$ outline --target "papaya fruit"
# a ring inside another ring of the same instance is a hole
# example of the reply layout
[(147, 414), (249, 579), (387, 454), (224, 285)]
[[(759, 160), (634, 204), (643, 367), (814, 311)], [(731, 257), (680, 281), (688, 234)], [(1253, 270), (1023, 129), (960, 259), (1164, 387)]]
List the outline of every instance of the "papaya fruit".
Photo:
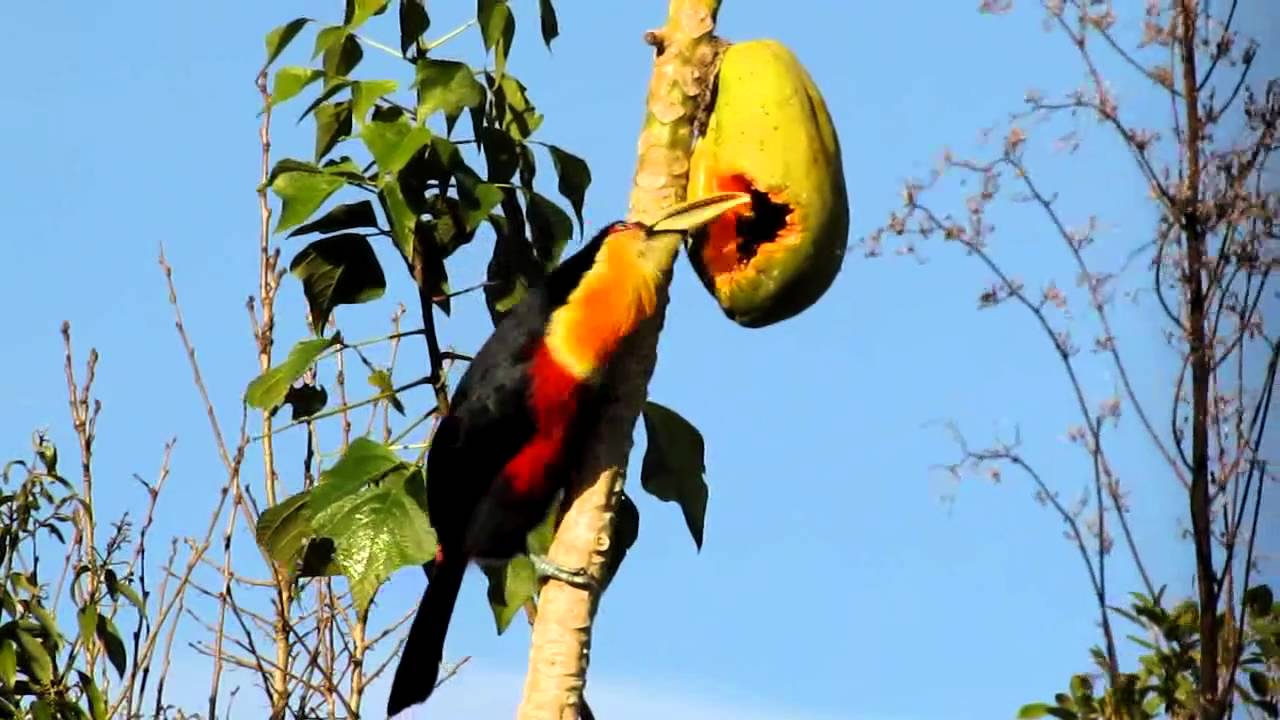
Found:
[(848, 242), (849, 210), (839, 141), (826, 104), (809, 74), (789, 49), (775, 40), (763, 39), (734, 43), (725, 49), (713, 88), (712, 104), (704, 132), (694, 143), (687, 192), (689, 201), (727, 191), (750, 192), (753, 203), (731, 211), (687, 238), (686, 254), (704, 286), (715, 297), (726, 316), (744, 327), (759, 328), (785, 320), (809, 308), (829, 289), (840, 269)]

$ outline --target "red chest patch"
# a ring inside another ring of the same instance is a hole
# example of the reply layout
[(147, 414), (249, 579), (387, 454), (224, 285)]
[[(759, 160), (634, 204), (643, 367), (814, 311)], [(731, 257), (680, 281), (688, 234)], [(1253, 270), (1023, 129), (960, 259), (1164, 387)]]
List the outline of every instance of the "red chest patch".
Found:
[(557, 461), (564, 450), (568, 432), (576, 412), (578, 380), (555, 361), (545, 344), (541, 344), (535, 352), (530, 370), (531, 388), (528, 401), (535, 423), (534, 437), (505, 466), (504, 473), (516, 493), (522, 495), (541, 495), (550, 491), (547, 470)]

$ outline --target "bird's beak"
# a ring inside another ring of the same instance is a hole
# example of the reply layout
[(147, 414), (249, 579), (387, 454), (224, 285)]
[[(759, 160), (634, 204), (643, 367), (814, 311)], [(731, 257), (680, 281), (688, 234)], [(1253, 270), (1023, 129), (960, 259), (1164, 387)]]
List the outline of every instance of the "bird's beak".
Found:
[(649, 228), (649, 233), (676, 232), (683, 233), (695, 230), (717, 219), (727, 212), (735, 208), (750, 204), (751, 200), (750, 194), (743, 192), (725, 192), (678, 204), (665, 211)]

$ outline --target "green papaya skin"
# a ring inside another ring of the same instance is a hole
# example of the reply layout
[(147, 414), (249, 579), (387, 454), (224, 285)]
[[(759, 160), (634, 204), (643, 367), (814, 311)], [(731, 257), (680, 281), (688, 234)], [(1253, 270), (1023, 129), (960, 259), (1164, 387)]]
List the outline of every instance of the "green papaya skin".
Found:
[(733, 44), (726, 49), (718, 73), (714, 103), (704, 135), (698, 139), (691, 158), (688, 196), (690, 200), (726, 191), (752, 192), (753, 204), (727, 214), (688, 238), (687, 254), (700, 280), (730, 319), (746, 327), (757, 328), (781, 322), (809, 308), (829, 289), (840, 269), (848, 242), (849, 209), (839, 143), (828, 109), (812, 78), (789, 49), (777, 41), (764, 39)]

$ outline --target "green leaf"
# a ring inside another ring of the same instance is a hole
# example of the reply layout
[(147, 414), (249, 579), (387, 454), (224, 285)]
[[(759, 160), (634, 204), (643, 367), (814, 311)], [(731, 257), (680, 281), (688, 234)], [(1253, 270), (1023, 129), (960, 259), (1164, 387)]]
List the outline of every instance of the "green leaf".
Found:
[(290, 386), (297, 381), (324, 351), (341, 340), (337, 335), (326, 338), (316, 338), (298, 342), (290, 351), (284, 362), (268, 370), (253, 380), (246, 389), (245, 402), (251, 406), (263, 410), (270, 410), (282, 404)]
[(638, 538), (640, 518), (638, 508), (629, 496), (623, 491), (615, 512), (613, 540), (604, 574), (606, 586), (612, 582), (628, 552)]
[(530, 232), (530, 237), (536, 256), (549, 268), (554, 267), (573, 232), (573, 221), (560, 207), (546, 197), (531, 191), (527, 196), (526, 215)]
[(363, 58), (364, 51), (357, 38), (351, 34), (344, 34), (341, 41), (327, 48), (323, 53), (322, 66), (324, 70), (326, 86), (338, 81), (345, 79)]
[(312, 68), (293, 66), (285, 66), (276, 71), (273, 81), (271, 93), (271, 105), (279, 105), (295, 96), (311, 83), (323, 76), (322, 72)]
[(343, 460), (333, 466), (310, 492), (309, 508), (312, 526), (318, 536), (332, 538), (335, 544), (334, 560), (348, 580), (358, 611), (366, 609), (376, 590), (396, 570), (407, 565), (419, 565), (436, 556), (436, 539), (425, 512), (425, 484), (420, 467), (402, 461), (383, 445), (361, 438), (353, 442)]
[(16, 681), (17, 673), (17, 652), (15, 644), (12, 640), (5, 638), (0, 640), (0, 686), (12, 687)]
[(138, 611), (141, 615), (145, 615), (146, 609), (145, 604), (136, 590), (128, 582), (121, 582), (118, 586), (119, 591)]
[(504, 195), (502, 189), (493, 184), (487, 183), (474, 183), (466, 181), (459, 175), (458, 190), (458, 195), (461, 202), (463, 212), (464, 228), (467, 233), (472, 232), (487, 218), (489, 214), (502, 200)]
[(484, 86), (473, 77), (470, 67), (462, 62), (428, 59), (418, 61), (414, 85), (418, 91), (417, 117), (420, 124), (434, 113), (443, 110), (446, 115), (457, 115), (463, 108), (480, 106), (485, 100)]
[(62, 643), (62, 636), (56, 621), (50, 612), (43, 607), (39, 602), (31, 602), (28, 607), (28, 612), (35, 617), (48, 638), (49, 638), (55, 643)]
[(333, 25), (322, 28), (318, 31), (316, 35), (311, 58), (314, 59), (326, 51), (335, 46), (348, 36), (348, 32), (346, 28), (341, 25)]
[(552, 0), (539, 0), (541, 32), (542, 38), (547, 48), (550, 49), (552, 41), (559, 35), (558, 21)]
[(89, 704), (89, 715), (92, 720), (107, 720), (107, 710), (104, 697), (92, 677), (82, 671), (76, 670), (79, 684)]
[[(486, 159), (488, 181), (494, 183), (509, 183), (520, 165), (520, 158), (516, 144), (511, 136), (499, 129), (488, 126), (480, 127), (479, 135), (480, 143)], [(532, 183), (526, 183), (530, 188)]]
[(54, 709), (51, 701), (45, 698), (38, 698), (30, 707), (31, 716), (33, 720), (55, 720)]
[(257, 543), (275, 563), (288, 570), (298, 560), (307, 541), (314, 533), (307, 511), (306, 505), (310, 496), (309, 491), (291, 496), (266, 510), (260, 515), (254, 531)]
[(586, 192), (592, 180), (588, 165), (584, 160), (556, 146), (552, 145), (548, 147), (558, 179), (558, 191), (572, 206), (581, 231), (583, 227), (583, 210)]
[(485, 49), (494, 53), (496, 73), (500, 76), (505, 73), (506, 63), (515, 32), (515, 21), (506, 0), (477, 0), (477, 21), (480, 27)]
[(291, 386), (287, 392), (282, 404), (289, 405), (291, 409), (291, 421), (297, 421), (314, 415), (322, 410), (326, 406), (328, 398), (326, 390), (321, 386), (304, 383), (299, 386)]
[(324, 83), (324, 89), (317, 96), (304, 110), (299, 116), (298, 121), (299, 123), (315, 111), (323, 104), (329, 101), (351, 85), (351, 81), (345, 79)]
[(360, 234), (344, 233), (313, 241), (297, 254), (290, 264), (290, 272), (300, 280), (311, 312), (312, 329), (317, 335), (321, 335), (333, 309), (339, 305), (364, 303), (380, 298), (386, 290), (386, 278), (370, 242)]
[(414, 47), (430, 26), (430, 20), (426, 9), (424, 0), (400, 0), (399, 19), (401, 52), (407, 56), (409, 48)]
[(350, 29), (354, 29), (362, 25), (372, 16), (380, 13), (385, 10), (389, 0), (349, 0), (348, 5), (348, 15), (343, 23)]
[(519, 612), (534, 596), (537, 582), (536, 575), (532, 563), (526, 555), (518, 555), (501, 565), (486, 565), (481, 567), (488, 580), (487, 596), (494, 618), (497, 634), (502, 635)]
[(395, 80), (370, 80), (366, 81), (356, 81), (351, 84), (352, 100), (352, 115), (358, 123), (364, 123), (367, 115), (374, 106), (377, 100), (386, 95), (396, 91), (398, 84)]
[(29, 676), (39, 684), (46, 684), (50, 682), (53, 673), (52, 660), (43, 645), (34, 637), (25, 630), (19, 627), (14, 631), (18, 647), (21, 652), (22, 665)]
[(281, 213), (275, 229), (276, 233), (299, 224), (305, 220), (344, 184), (344, 178), (327, 173), (312, 171), (290, 171), (279, 174), (271, 183), (271, 189), (282, 201)]
[(393, 177), (380, 184), (379, 199), (390, 222), (393, 239), (402, 256), (408, 261), (413, 257), (414, 240), (417, 215), (410, 207), (404, 195), (399, 181)]
[(80, 639), (86, 648), (93, 648), (96, 644), (96, 633), (98, 614), (98, 610), (96, 606), (92, 604), (86, 604), (77, 611), (77, 621)]
[(100, 643), (105, 650), (107, 658), (122, 679), (126, 671), (126, 654), (124, 642), (118, 630), (113, 622), (108, 616), (99, 614), (97, 619), (96, 634)]
[(371, 228), (377, 228), (377, 217), (371, 201), (367, 200), (363, 200), (356, 202), (337, 205), (319, 219), (300, 226), (290, 232), (288, 238), (310, 233), (325, 233), (362, 227)]
[(700, 431), (676, 412), (654, 402), (646, 402), (643, 413), (648, 442), (642, 465), (641, 481), (643, 489), (664, 502), (676, 501), (680, 506), (688, 528), (698, 549), (702, 546), (704, 525), (708, 496), (708, 488), (705, 482), (704, 443)]
[(411, 125), (408, 121), (402, 119), (396, 122), (371, 121), (361, 128), (361, 137), (376, 161), (380, 172), (394, 174), (400, 172), (416, 153), (432, 139), (432, 133), (425, 127)]
[(368, 375), (368, 383), (380, 392), (380, 394), (385, 395), (388, 401), (395, 410), (402, 416), (405, 414), (405, 408), (395, 393), (390, 372), (380, 369)]
[[(519, 554), (500, 566), (481, 566), (488, 580), (487, 594), (498, 635), (503, 634), (519, 611), (536, 596), (538, 580), (532, 563), (526, 554)], [(526, 537), (526, 547), (528, 552), (546, 555), (554, 537), (556, 523), (559, 517), (562, 493), (557, 493), (546, 516)]]
[(1084, 674), (1077, 674), (1072, 676), (1070, 683), (1070, 687), (1073, 698), (1078, 701), (1082, 698), (1090, 697), (1093, 693), (1093, 687), (1092, 682), (1088, 676)]
[(1047, 715), (1050, 708), (1046, 703), (1032, 703), (1022, 706), (1019, 710), (1017, 716), (1018, 720), (1031, 720), (1037, 718), (1041, 718)]
[(520, 81), (510, 74), (504, 74), (495, 80), (490, 75), (490, 82), (494, 92), (496, 114), (501, 120), (502, 128), (516, 139), (522, 141), (528, 139), (542, 123), (543, 117), (538, 113), (528, 97), (526, 88)]
[(266, 51), (266, 58), (265, 65), (269, 66), (274, 62), (307, 23), (311, 22), (311, 18), (299, 17), (275, 28), (267, 34), (265, 39)]
[(350, 101), (342, 101), (335, 103), (326, 103), (319, 106), (315, 109), (316, 127), (314, 154), (316, 162), (321, 161), (333, 148), (340, 141), (350, 136), (352, 132), (352, 110)]
[[(541, 281), (545, 274), (545, 268), (537, 260), (529, 243), (524, 239), (518, 202), (504, 200), (504, 207), (514, 204), (514, 213), (508, 210), (506, 217), (491, 215), (489, 220), (495, 231), (494, 249), (487, 267), (486, 284), (484, 291), (487, 306), (495, 327), (525, 296), (529, 288)], [(518, 224), (522, 227), (519, 231), (514, 226)]]
[(1260, 697), (1269, 697), (1271, 694), (1271, 680), (1265, 672), (1255, 671), (1248, 672), (1248, 681), (1251, 689)]

